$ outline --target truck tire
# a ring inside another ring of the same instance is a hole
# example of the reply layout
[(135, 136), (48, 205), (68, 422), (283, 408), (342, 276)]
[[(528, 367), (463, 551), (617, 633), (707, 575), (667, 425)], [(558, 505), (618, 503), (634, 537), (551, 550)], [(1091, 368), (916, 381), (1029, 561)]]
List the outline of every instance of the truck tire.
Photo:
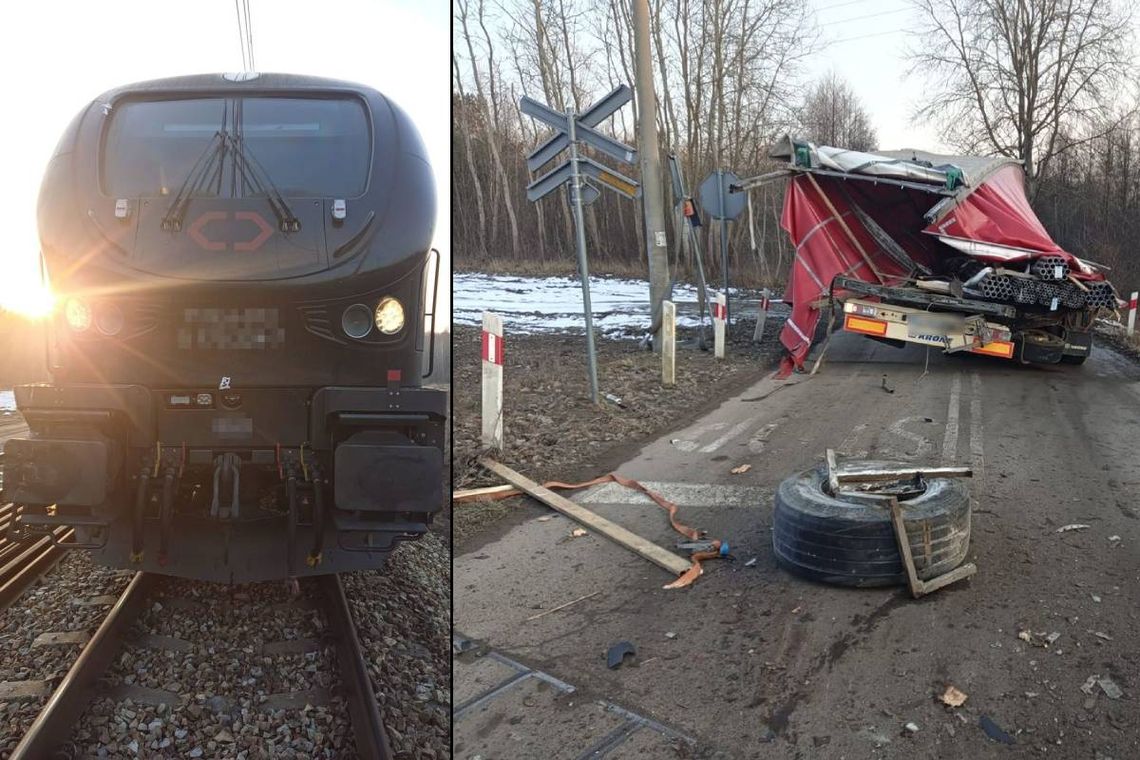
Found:
[[(783, 480), (776, 493), (772, 535), (774, 553), (779, 565), (798, 575), (812, 580), (839, 585), (865, 587), (905, 584), (906, 579), (888, 508), (838, 499), (825, 492), (826, 474), (824, 465)], [(904, 520), (919, 579), (927, 580), (952, 570), (964, 561), (968, 552), (971, 522), (970, 500), (965, 483), (959, 479), (929, 479), (924, 493), (904, 501)], [(876, 466), (911, 466), (905, 463), (873, 461), (865, 464)]]

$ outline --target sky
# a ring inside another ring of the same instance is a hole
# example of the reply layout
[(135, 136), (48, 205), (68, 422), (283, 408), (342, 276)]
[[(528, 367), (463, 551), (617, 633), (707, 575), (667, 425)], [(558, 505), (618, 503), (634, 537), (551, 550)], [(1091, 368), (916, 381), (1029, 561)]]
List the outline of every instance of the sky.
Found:
[[(4, 146), (3, 180), (0, 184), (0, 221), (6, 240), (0, 251), (0, 307), (18, 309), (36, 305), (39, 279), (35, 205), (44, 168), (62, 132), (76, 113), (103, 91), (131, 82), (176, 75), (241, 70), (242, 62), (234, 0), (118, 0), (109, 3), (84, 0), (38, 0), (34, 2), (6, 3), (0, 33), (0, 71), (5, 72), (4, 116), (0, 121), (0, 144)], [(439, 199), (435, 243), (444, 255), (444, 272), (449, 271), (450, 173), (450, 2), (446, 0), (339, 0), (333, 4), (306, 0), (249, 0), (257, 70), (336, 77), (375, 87), (400, 105), (418, 126), (432, 160)]]
[(808, 61), (805, 73), (813, 80), (834, 71), (851, 85), (870, 117), (882, 149), (920, 148), (936, 152), (949, 151), (932, 126), (911, 123), (910, 116), (917, 104), (916, 95), (922, 92), (921, 75), (906, 76), (908, 65), (905, 56), (910, 39), (905, 29), (914, 26), (915, 12), (906, 0), (810, 0), (826, 46), (821, 53)]

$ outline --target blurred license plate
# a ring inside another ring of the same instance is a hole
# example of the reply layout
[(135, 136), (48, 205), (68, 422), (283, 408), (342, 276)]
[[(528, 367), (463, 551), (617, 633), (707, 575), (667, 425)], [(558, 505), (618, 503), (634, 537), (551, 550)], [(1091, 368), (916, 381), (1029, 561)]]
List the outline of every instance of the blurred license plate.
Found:
[(943, 339), (951, 336), (960, 335), (965, 332), (965, 321), (962, 317), (946, 314), (910, 314), (907, 319), (908, 338)]

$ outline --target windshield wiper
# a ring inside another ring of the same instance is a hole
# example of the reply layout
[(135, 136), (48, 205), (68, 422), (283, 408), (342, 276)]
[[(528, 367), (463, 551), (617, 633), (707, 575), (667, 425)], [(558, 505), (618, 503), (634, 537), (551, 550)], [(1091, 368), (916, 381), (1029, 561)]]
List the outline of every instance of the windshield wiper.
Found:
[(235, 170), (240, 172), (244, 183), (253, 189), (255, 193), (264, 194), (278, 220), (281, 232), (297, 232), (300, 228), (300, 221), (293, 213), (283, 195), (255, 156), (247, 152), (244, 142), (227, 133), (225, 137), (226, 141), (232, 144)]
[(225, 144), (224, 133), (220, 130), (213, 136), (188, 173), (162, 219), (161, 226), (164, 231), (180, 231), (190, 199), (204, 184), (204, 180), (213, 173), (220, 172), (221, 164), (216, 169), (211, 169)]

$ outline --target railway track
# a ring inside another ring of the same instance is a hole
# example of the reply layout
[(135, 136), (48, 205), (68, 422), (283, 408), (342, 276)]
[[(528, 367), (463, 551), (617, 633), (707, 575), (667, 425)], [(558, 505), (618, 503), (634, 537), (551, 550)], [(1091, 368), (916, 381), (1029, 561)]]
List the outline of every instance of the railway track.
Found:
[[(105, 696), (100, 686), (109, 668), (128, 644), (138, 644), (131, 631), (148, 610), (161, 609), (159, 589), (170, 579), (142, 572), (135, 574), (48, 700), (10, 757), (14, 760), (50, 757), (68, 741), (85, 712), (97, 696)], [(325, 632), (322, 637), (334, 645), (340, 676), (339, 694), (346, 703), (357, 757), (373, 760), (389, 760), (391, 752), (378, 705), (369, 679), (365, 659), (340, 578), (334, 574), (307, 581), (323, 613)], [(298, 695), (283, 695), (295, 710), (304, 707), (310, 694), (302, 693)], [(129, 693), (138, 701), (144, 689), (136, 689)], [(179, 614), (177, 606), (169, 604), (170, 614)], [(151, 640), (172, 638), (152, 635)], [(185, 755), (187, 748), (175, 747)]]

